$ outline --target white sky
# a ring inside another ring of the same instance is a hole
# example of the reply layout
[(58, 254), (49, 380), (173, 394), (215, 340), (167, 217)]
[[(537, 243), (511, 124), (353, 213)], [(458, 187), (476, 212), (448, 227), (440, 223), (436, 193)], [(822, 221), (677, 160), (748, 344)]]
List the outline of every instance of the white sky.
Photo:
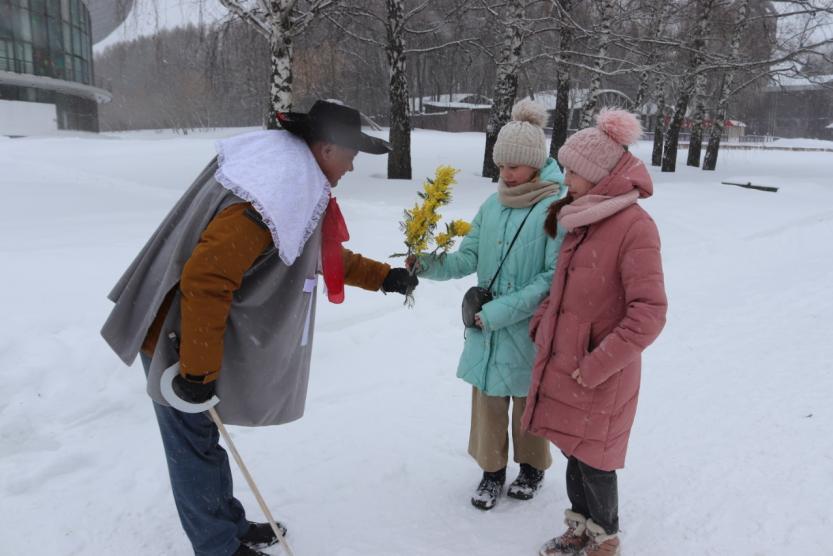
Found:
[(220, 4), (218, 0), (135, 0), (134, 7), (125, 22), (104, 39), (94, 46), (94, 52), (99, 53), (111, 45), (142, 36), (153, 35), (157, 30), (175, 27), (182, 24), (214, 21), (224, 16), (227, 12)]

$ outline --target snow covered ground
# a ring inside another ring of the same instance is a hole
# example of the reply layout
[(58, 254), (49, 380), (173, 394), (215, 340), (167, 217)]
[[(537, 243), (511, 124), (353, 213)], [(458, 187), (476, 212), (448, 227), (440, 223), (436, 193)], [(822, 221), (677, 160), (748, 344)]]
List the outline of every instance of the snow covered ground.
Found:
[(814, 139), (788, 138), (782, 138), (772, 142), (772, 143), (768, 145), (778, 147), (803, 148), (810, 148), (829, 149), (833, 148), (833, 141)]
[[(645, 357), (641, 402), (626, 468), (620, 475), (622, 537), (627, 555), (832, 554), (830, 502), (833, 494), (833, 346), (829, 340), (833, 324), (833, 154), (725, 150), (715, 174), (684, 167), (677, 174), (656, 174), (656, 196), (643, 204), (656, 218), (662, 235), (670, 310), (667, 329)], [(0, 323), (0, 554), (188, 555), (191, 551), (175, 513), (157, 429), (139, 368), (125, 369), (97, 335), (110, 307), (105, 294), (176, 199), (213, 154), (213, 139), (229, 130), (179, 137), (157, 133), (0, 140), (0, 185), (5, 207), (0, 224), (0, 305), (6, 316)], [(467, 502), (480, 473), (466, 453), (470, 389), (454, 376), (462, 339), (458, 302), (472, 280), (420, 284), (415, 309), (403, 308), (401, 297), (351, 290), (341, 307), (321, 301), (306, 417), (286, 427), (231, 430), (274, 512), (287, 523), (298, 556), (457, 555), (529, 555), (562, 528), (564, 459), (558, 456), (541, 493), (531, 503), (503, 500), (491, 513), (478, 512)], [(413, 182), (385, 181), (385, 159), (364, 155), (337, 190), (357, 251), (380, 259), (402, 248), (398, 222), (422, 179), (443, 162), (463, 169), (448, 217), (469, 219), (495, 186), (479, 176), (483, 135), (417, 131), (413, 137), (415, 177)], [(776, 195), (719, 184), (753, 177), (782, 188)], [(235, 468), (237, 492), (253, 518), (261, 518), (253, 497)], [(642, 144), (635, 153), (647, 158), (650, 146)]]

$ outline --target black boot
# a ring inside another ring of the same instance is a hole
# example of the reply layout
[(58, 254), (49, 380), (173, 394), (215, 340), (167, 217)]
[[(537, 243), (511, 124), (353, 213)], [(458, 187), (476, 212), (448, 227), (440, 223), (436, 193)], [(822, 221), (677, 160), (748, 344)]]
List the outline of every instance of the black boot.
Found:
[(522, 463), (520, 466), (520, 473), (510, 486), (507, 492), (507, 496), (521, 500), (527, 500), (532, 499), (536, 492), (541, 488), (544, 475), (544, 471), (537, 469), (531, 465)]
[(241, 544), (235, 552), (234, 552), (232, 556), (269, 556), (262, 552), (256, 550), (245, 545), (246, 544)]
[(474, 495), (471, 500), (472, 505), (482, 510), (491, 510), (496, 504), (497, 500), (501, 493), (506, 477), (506, 469), (504, 468), (495, 472), (484, 472), (483, 477)]
[[(275, 544), (279, 542), (272, 529), (269, 523), (261, 523), (249, 522), (249, 528), (245, 534), (240, 538), (240, 542), (250, 548), (258, 549), (267, 547)], [(287, 535), (287, 528), (279, 522), (275, 522), (284, 537)]]

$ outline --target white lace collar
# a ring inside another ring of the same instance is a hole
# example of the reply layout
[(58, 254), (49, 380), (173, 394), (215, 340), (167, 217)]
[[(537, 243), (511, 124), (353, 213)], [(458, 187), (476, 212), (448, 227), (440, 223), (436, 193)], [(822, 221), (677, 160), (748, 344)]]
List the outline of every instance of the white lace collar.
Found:
[(301, 253), (306, 242), (315, 230), (322, 215), (326, 209), (330, 194), (330, 185), (304, 140), (286, 131), (264, 130), (242, 134), (217, 142), (219, 166), (214, 178), (224, 187), (253, 205), (269, 229), (282, 261), (290, 266)]

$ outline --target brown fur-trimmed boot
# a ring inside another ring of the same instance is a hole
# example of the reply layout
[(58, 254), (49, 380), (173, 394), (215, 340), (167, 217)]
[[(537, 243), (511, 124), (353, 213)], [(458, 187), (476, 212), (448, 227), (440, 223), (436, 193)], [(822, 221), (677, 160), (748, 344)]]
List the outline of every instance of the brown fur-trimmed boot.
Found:
[(589, 540), (586, 530), (587, 517), (570, 510), (565, 510), (565, 523), (568, 529), (561, 536), (553, 538), (543, 545), (539, 551), (539, 556), (575, 556), (588, 544)]
[(607, 534), (605, 530), (590, 519), (586, 520), (586, 532), (590, 540), (579, 554), (579, 556), (620, 556), (620, 541), (617, 534)]

